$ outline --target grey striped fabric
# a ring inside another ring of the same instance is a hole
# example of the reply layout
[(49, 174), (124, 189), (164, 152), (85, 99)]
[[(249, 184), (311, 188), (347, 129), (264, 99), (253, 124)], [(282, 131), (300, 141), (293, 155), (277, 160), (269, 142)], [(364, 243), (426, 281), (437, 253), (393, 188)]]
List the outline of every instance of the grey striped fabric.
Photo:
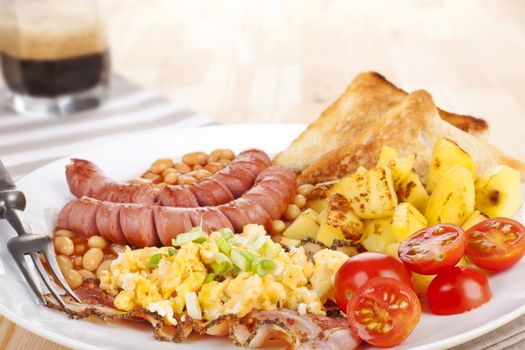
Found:
[[(111, 83), (110, 98), (100, 109), (60, 118), (33, 118), (17, 115), (0, 104), (0, 157), (14, 178), (19, 177), (53, 160), (113, 140), (116, 136), (168, 125), (180, 124), (186, 126), (197, 126), (213, 124), (211, 119), (178, 107), (159, 95), (141, 88), (120, 76), (114, 75)], [(486, 349), (525, 349), (525, 316), (497, 330), (463, 345), (454, 348), (455, 350)]]
[(111, 80), (109, 99), (101, 108), (64, 117), (56, 118), (38, 118), (17, 115), (6, 107), (4, 103), (0, 103), (0, 157), (15, 179), (51, 161), (67, 155), (108, 142), (117, 136), (169, 125), (194, 126), (208, 125), (214, 123), (211, 119), (179, 107), (158, 94), (141, 88), (135, 84), (120, 76), (114, 75)]

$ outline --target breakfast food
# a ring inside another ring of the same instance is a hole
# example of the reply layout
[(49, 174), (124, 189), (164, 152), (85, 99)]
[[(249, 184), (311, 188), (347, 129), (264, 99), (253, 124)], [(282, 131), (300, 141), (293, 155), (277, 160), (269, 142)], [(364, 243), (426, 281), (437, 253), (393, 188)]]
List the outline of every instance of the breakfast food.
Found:
[(223, 169), (214, 174), (195, 183), (180, 185), (168, 185), (159, 191), (145, 184), (120, 184), (106, 177), (104, 173), (94, 164), (85, 160), (73, 159), (71, 164), (66, 167), (66, 176), (71, 193), (80, 198), (84, 196), (106, 201), (121, 203), (138, 203), (151, 205), (158, 202), (162, 205), (180, 207), (212, 206), (226, 203), (238, 197), (251, 188), (256, 178), (260, 172), (272, 163), (264, 152), (257, 150), (248, 150), (243, 152)]
[[(276, 157), (273, 167), (263, 150), (242, 151), (236, 158), (233, 151), (221, 149), (208, 153), (197, 151), (184, 155), (180, 161), (165, 157), (154, 162), (142, 176), (121, 184), (107, 178), (94, 164), (86, 160), (75, 160), (66, 169), (71, 192), (78, 197), (64, 206), (58, 216), (54, 242), (64, 274), (83, 302), (79, 305), (67, 297), (67, 313), (74, 318), (96, 317), (104, 321), (131, 319), (150, 323), (158, 340), (182, 342), (194, 333), (213, 336), (229, 336), (237, 346), (264, 347), (268, 340), (280, 340), (290, 349), (354, 349), (362, 342), (381, 347), (397, 346), (411, 335), (424, 312), (442, 315), (466, 312), (491, 300), (490, 281), (483, 270), (500, 271), (512, 268), (525, 254), (525, 227), (511, 218), (520, 208), (522, 163), (508, 158), (474, 135), (487, 130), (484, 121), (437, 110), (429, 94), (422, 90), (406, 94), (376, 74), (366, 73), (357, 78), (345, 95), (287, 150)], [(320, 148), (335, 148), (327, 153), (304, 153), (296, 160), (293, 152), (305, 151), (305, 142), (329, 133), (334, 137)], [(208, 173), (185, 180), (182, 175), (203, 170)], [(471, 282), (475, 296), (462, 286)], [(60, 309), (51, 297), (47, 306)]]
[[(378, 73), (372, 72), (366, 72), (358, 75), (352, 82), (343, 95), (324, 111), (318, 119), (311, 123), (303, 133), (292, 142), (291, 146), (277, 155), (274, 160), (275, 164), (287, 167), (297, 172), (301, 171), (315, 163), (323, 155), (336, 150), (354, 140), (359, 135), (391, 109), (399, 105), (405, 100), (407, 93), (395, 86)], [(439, 110), (439, 116), (452, 125), (466, 132), (478, 135), (483, 134), (487, 131), (488, 127), (486, 122), (480, 119), (451, 113)]]
[[(480, 174), (484, 174), (497, 165), (507, 165), (525, 173), (525, 164), (507, 157), (485, 141), (461, 130), (449, 124), (441, 119), (431, 96), (426, 91), (420, 90), (409, 94), (402, 103), (392, 108), (378, 119), (370, 123), (359, 133), (355, 133), (348, 143), (334, 150), (323, 155), (316, 161), (303, 170), (297, 179), (301, 183), (315, 183), (328, 181), (340, 178), (353, 173), (361, 166), (368, 168), (372, 166), (377, 162), (381, 148), (386, 145), (396, 149), (401, 155), (412, 154), (417, 154), (414, 166), (415, 171), (425, 182), (428, 178), (433, 143), (440, 138), (446, 138), (456, 144), (463, 150), (471, 155)], [(285, 162), (279, 161), (280, 166), (286, 166)]]
[(295, 195), (296, 188), (295, 181), (295, 175), (290, 171), (276, 167), (269, 167), (262, 171), (257, 178), (253, 187), (240, 197), (225, 204), (211, 207), (188, 208), (184, 207), (166, 207), (155, 205), (127, 203), (116, 203), (84, 197), (70, 202), (59, 213), (57, 224), (60, 228), (73, 230), (88, 237), (99, 234), (111, 241), (121, 243), (128, 243), (138, 247), (156, 246), (159, 242), (167, 244), (180, 233), (188, 232), (192, 227), (201, 226), (208, 232), (222, 228), (233, 228), (237, 232), (241, 231), (246, 224), (255, 223), (270, 227), (272, 219), (277, 219), (282, 215)]

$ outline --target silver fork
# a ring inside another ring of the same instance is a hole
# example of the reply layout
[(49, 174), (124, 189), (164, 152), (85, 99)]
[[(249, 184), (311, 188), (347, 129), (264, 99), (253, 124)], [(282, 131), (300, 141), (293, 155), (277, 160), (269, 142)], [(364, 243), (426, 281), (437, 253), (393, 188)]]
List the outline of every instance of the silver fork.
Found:
[(26, 200), (24, 194), (20, 191), (16, 189), (15, 185), (5, 167), (0, 160), (0, 219), (6, 219), (19, 236), (9, 240), (7, 244), (8, 250), (40, 303), (46, 304), (45, 299), (30, 271), (25, 256), (28, 255), (31, 259), (36, 268), (38, 274), (51, 294), (62, 307), (66, 307), (64, 302), (54, 287), (48, 275), (41, 262), (38, 254), (42, 253), (55, 279), (65, 292), (78, 302), (82, 302), (71, 289), (67, 283), (61, 272), (56, 259), (52, 241), (50, 235), (33, 233), (31, 228), (23, 218), (23, 211), (26, 205)]

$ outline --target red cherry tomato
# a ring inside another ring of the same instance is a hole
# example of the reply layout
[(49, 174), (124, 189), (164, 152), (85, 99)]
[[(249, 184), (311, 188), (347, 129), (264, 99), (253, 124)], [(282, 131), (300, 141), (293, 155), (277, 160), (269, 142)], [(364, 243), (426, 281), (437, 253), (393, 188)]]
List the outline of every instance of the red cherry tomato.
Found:
[(356, 291), (354, 295), (349, 301), (347, 309), (347, 317), (351, 327), (361, 339), (372, 345), (380, 347), (390, 347), (400, 344), (413, 330), (419, 321), (421, 313), (421, 307), (417, 295), (409, 287), (397, 279), (378, 277), (372, 279)]
[(355, 291), (369, 280), (375, 277), (387, 277), (399, 280), (412, 288), (411, 274), (402, 262), (388, 255), (381, 253), (369, 252), (365, 252), (352, 257), (343, 264), (335, 275), (334, 284), (334, 291), (336, 302), (341, 310), (345, 312), (348, 301)]
[(467, 267), (455, 267), (435, 277), (430, 284), (428, 290), (427, 295), (428, 305), (433, 313), (439, 315), (444, 315), (459, 314), (480, 306), (490, 300), (491, 294), (489, 283), (487, 277), (481, 272), (473, 268)]
[(458, 226), (447, 224), (439, 224), (434, 226), (428, 227), (416, 232), (405, 241), (400, 244), (399, 251), (399, 257), (407, 266), (411, 270), (419, 274), (426, 275), (432, 275), (440, 273), (456, 265), (461, 259), (465, 252), (465, 235), (463, 230)]
[(520, 223), (514, 220), (506, 218), (497, 218), (484, 221), (474, 226), (467, 231), (466, 236), (467, 241), (466, 248), (466, 253), (473, 263), (482, 268), (494, 271), (500, 271), (508, 269), (519, 261), (525, 253), (525, 227)]

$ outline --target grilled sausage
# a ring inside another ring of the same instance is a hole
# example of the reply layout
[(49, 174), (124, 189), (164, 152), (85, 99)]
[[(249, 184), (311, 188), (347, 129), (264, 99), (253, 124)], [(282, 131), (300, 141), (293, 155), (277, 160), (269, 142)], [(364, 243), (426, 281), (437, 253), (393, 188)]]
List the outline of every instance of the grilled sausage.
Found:
[[(94, 164), (86, 160), (78, 159), (72, 159), (72, 163), (66, 166), (66, 177), (71, 193), (79, 198), (85, 196), (100, 200), (121, 203), (160, 204), (166, 206), (180, 206), (184, 207), (211, 206), (226, 203), (240, 196), (251, 188), (256, 178), (261, 171), (271, 165), (269, 157), (263, 152), (259, 150), (248, 150), (239, 154), (230, 164), (209, 178), (190, 185), (177, 185), (167, 186), (159, 192), (159, 191), (146, 184), (120, 184), (110, 179)], [(211, 191), (214, 193), (204, 193), (204, 191)]]
[(123, 239), (128, 243), (138, 247), (153, 246), (160, 242), (165, 245), (171, 244), (171, 240), (181, 233), (189, 231), (193, 227), (202, 226), (204, 231), (209, 232), (225, 227), (233, 229), (240, 233), (245, 225), (251, 223), (259, 224), (269, 227), (271, 220), (281, 217), (295, 195), (295, 174), (285, 169), (271, 167), (262, 171), (257, 178), (254, 186), (239, 198), (233, 200), (228, 203), (214, 206), (191, 208), (158, 206), (154, 205), (111, 203), (88, 198), (77, 199), (67, 204), (59, 214), (58, 227), (63, 228), (68, 228), (87, 236), (99, 233), (109, 240), (122, 244)]

